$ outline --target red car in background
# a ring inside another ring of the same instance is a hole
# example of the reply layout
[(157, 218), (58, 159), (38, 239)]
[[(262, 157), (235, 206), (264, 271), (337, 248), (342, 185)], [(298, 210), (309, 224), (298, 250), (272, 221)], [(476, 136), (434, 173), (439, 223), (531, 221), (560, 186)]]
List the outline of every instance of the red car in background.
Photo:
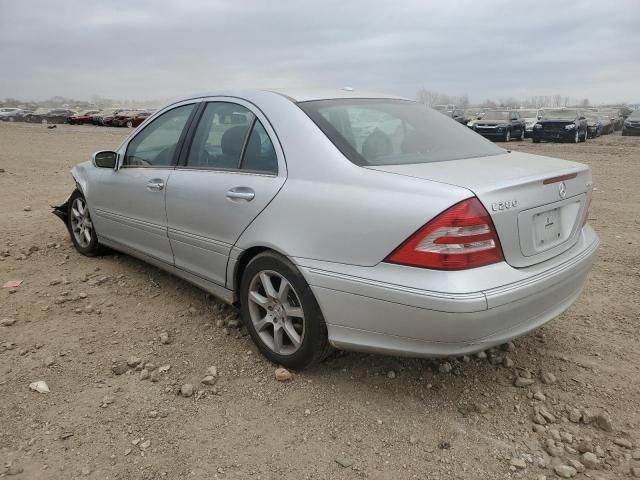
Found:
[(126, 111), (118, 113), (111, 121), (110, 124), (117, 127), (123, 127), (125, 126), (131, 128), (137, 127), (139, 125), (151, 115), (151, 112), (143, 111)]
[(76, 124), (88, 124), (93, 123), (93, 116), (100, 112), (97, 110), (88, 110), (81, 112), (71, 116), (67, 119), (68, 123), (73, 125)]

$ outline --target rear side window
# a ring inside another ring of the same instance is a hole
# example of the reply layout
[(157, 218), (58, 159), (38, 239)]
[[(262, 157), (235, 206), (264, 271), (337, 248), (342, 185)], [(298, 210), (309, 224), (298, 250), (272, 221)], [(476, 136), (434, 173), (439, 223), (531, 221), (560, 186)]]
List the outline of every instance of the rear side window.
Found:
[(436, 111), (416, 102), (400, 100), (374, 99), (334, 99), (298, 103), (299, 107), (305, 112), (349, 160), (360, 166), (426, 163), (501, 154), (505, 151), (468, 128)]
[(244, 146), (254, 119), (253, 113), (243, 106), (225, 102), (211, 102), (206, 106), (196, 130), (187, 159), (187, 167), (221, 169), (235, 169), (239, 168)]
[(244, 170), (277, 174), (277, 158), (275, 150), (271, 141), (261, 122), (256, 119), (245, 149), (244, 156), (241, 165), (241, 169)]
[(277, 173), (277, 157), (272, 143), (262, 124), (251, 111), (241, 105), (225, 102), (210, 102), (205, 108), (195, 132), (186, 163), (186, 167), (231, 170), (239, 169), (249, 171), (269, 173)]
[(164, 113), (155, 119), (129, 142), (124, 160), (123, 167), (145, 167), (168, 166), (172, 164), (176, 151), (177, 146), (185, 126), (194, 108), (194, 103), (175, 108)]

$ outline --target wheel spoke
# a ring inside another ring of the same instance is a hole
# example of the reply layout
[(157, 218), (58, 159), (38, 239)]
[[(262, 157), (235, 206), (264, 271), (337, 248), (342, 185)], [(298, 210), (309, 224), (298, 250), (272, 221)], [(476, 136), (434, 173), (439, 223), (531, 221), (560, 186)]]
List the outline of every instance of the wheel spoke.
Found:
[(277, 293), (271, 281), (271, 277), (265, 272), (260, 272), (260, 280), (266, 293), (269, 298), (273, 299), (277, 298)]
[(296, 348), (301, 344), (301, 337), (295, 329), (293, 324), (290, 319), (287, 319), (283, 325), (283, 329), (286, 334), (290, 340), (293, 346)]
[(286, 313), (287, 317), (304, 318), (304, 314), (302, 308), (289, 305), (283, 305)]
[(281, 352), (283, 344), (283, 331), (282, 327), (274, 325), (274, 333), (273, 340), (274, 348), (274, 352), (279, 354)]
[(272, 322), (270, 318), (266, 316), (261, 319), (257, 321), (254, 322), (254, 325), (257, 332), (260, 332), (266, 328), (267, 326), (272, 324)]
[(264, 308), (269, 304), (269, 300), (255, 291), (251, 291), (249, 295), (249, 300), (258, 305)]
[(90, 242), (91, 240), (91, 234), (89, 230), (87, 229), (85, 229), (84, 232), (84, 237), (86, 238), (87, 242)]
[(72, 212), (72, 216), (77, 219), (78, 217), (79, 219), (81, 215), (80, 213), (77, 209), (72, 207), (71, 212)]
[(285, 301), (288, 295), (290, 288), (290, 286), (288, 282), (283, 278), (282, 278), (278, 292), (277, 297), (281, 302)]

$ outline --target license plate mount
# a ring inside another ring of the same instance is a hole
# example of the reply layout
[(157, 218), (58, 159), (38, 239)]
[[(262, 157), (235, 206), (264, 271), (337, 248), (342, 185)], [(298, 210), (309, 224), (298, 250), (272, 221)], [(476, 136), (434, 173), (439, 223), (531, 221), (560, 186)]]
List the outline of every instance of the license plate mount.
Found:
[(545, 249), (561, 240), (562, 230), (560, 208), (555, 208), (550, 210), (535, 214), (533, 218), (534, 222), (535, 241), (535, 245), (538, 250)]

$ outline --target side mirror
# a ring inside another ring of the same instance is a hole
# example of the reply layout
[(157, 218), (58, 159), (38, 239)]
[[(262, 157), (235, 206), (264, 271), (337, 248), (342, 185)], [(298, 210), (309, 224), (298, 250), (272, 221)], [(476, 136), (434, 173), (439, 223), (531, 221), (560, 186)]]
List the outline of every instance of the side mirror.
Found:
[(112, 151), (100, 151), (92, 154), (92, 161), (97, 167), (102, 168), (107, 168), (114, 169), (116, 165), (117, 157), (117, 153)]

